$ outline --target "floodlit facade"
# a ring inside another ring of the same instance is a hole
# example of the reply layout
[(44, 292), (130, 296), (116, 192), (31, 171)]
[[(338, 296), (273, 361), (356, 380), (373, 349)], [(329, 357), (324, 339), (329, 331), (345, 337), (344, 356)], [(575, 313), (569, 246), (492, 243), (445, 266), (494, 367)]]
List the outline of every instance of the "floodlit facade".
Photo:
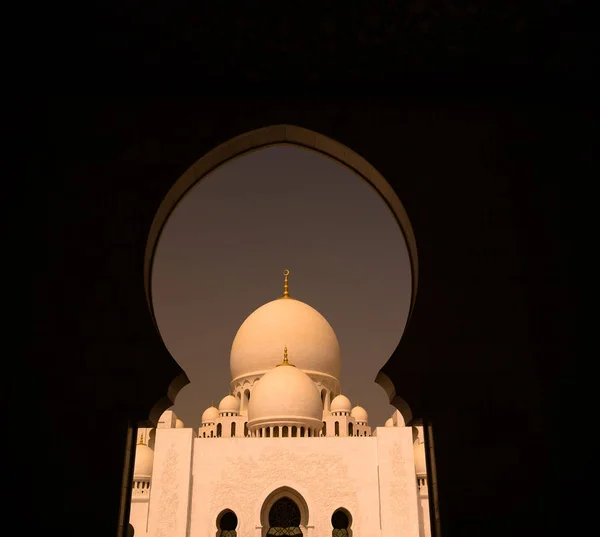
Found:
[(231, 379), (230, 394), (203, 412), (201, 428), (186, 428), (170, 409), (163, 414), (156, 429), (141, 429), (136, 453), (130, 519), (136, 537), (261, 537), (267, 536), (348, 537), (429, 537), (429, 503), (422, 427), (407, 427), (397, 410), (382, 427), (371, 428), (366, 410), (353, 404), (340, 390), (341, 361), (339, 343), (328, 321), (314, 308), (290, 296), (286, 270), (283, 296), (258, 308), (243, 322), (233, 341), (230, 359)]

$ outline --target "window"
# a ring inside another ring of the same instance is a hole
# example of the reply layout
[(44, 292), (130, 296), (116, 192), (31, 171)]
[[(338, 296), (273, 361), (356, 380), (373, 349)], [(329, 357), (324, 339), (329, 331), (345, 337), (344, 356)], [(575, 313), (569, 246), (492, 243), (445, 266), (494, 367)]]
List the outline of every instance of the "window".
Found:
[(222, 435), (222, 425), (220, 422), (217, 426), (217, 432), (216, 436), (219, 437), (223, 436)]
[(244, 422), (244, 435), (245, 437), (249, 436), (248, 427), (248, 422)]
[(279, 426), (275, 426), (273, 430), (273, 437), (279, 437)]
[(236, 424), (237, 423), (233, 422), (231, 424), (231, 437), (235, 437), (236, 431)]
[(350, 520), (348, 514), (343, 509), (337, 509), (333, 514), (331, 519), (331, 523), (333, 527), (332, 533), (332, 537), (349, 537), (350, 533), (349, 534)]
[(335, 423), (335, 436), (339, 436), (339, 423), (337, 420)]
[(274, 503), (269, 512), (269, 529), (267, 533), (268, 536), (303, 536), (302, 531), (300, 529), (300, 510), (294, 501), (287, 497), (282, 497)]
[(293, 437), (296, 437), (297, 435), (297, 428), (298, 427), (294, 426), (292, 428), (292, 432), (291, 436)]
[(288, 426), (283, 426), (282, 429), (282, 437), (288, 437)]
[(327, 432), (326, 422), (323, 422), (323, 427), (322, 432), (323, 430), (323, 436), (326, 436)]
[(353, 425), (354, 424), (350, 423), (348, 425), (348, 434), (349, 436), (353, 436)]
[(219, 537), (237, 537), (236, 526), (237, 528), (238, 521), (237, 517), (233, 511), (227, 510), (218, 517), (218, 529), (220, 530), (218, 534)]

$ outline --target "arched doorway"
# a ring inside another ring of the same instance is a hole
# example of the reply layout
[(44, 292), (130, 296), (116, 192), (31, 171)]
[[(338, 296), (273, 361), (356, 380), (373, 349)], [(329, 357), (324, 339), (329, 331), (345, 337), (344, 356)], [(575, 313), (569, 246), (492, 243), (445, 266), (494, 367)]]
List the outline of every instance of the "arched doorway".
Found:
[(269, 524), (269, 528), (267, 532), (267, 536), (303, 536), (302, 532), (300, 528), (301, 518), (300, 510), (296, 503), (291, 498), (284, 496), (275, 502), (270, 509), (268, 518)]

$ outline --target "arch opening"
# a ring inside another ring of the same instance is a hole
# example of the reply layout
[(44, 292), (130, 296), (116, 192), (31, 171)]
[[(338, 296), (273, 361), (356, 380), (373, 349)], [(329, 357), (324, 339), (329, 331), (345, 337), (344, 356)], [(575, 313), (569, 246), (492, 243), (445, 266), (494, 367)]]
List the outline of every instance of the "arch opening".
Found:
[(338, 508), (333, 514), (331, 518), (332, 532), (332, 537), (350, 537), (352, 534), (351, 527), (352, 521), (350, 513), (346, 509), (342, 508)]
[[(274, 126), (244, 134), (229, 141), (215, 149), (197, 161), (177, 182), (165, 198), (156, 215), (149, 234), (144, 265), (144, 276), (147, 300), (155, 326), (158, 331), (158, 324), (155, 313), (151, 286), (154, 260), (160, 236), (172, 212), (191, 187), (220, 166), (232, 160), (259, 149), (280, 144), (302, 147), (321, 154), (352, 170), (375, 189), (391, 210), (404, 236), (409, 253), (411, 268), (411, 289), (409, 315), (413, 308), (417, 289), (418, 270), (416, 246), (409, 221), (400, 202), (387, 182), (363, 159), (344, 146), (317, 133), (293, 126)], [(187, 382), (180, 385), (173, 384), (169, 392), (168, 401), (164, 409), (154, 410), (159, 415), (167, 408), (172, 405), (178, 392)], [(242, 399), (241, 406), (246, 412), (251, 391), (247, 390), (241, 396), (240, 392), (236, 395)], [(390, 390), (378, 376), (376, 382), (386, 389), (391, 401), (394, 396), (393, 385)], [(306, 143), (307, 133), (314, 142)], [(339, 425), (336, 421), (336, 433), (339, 434)], [(412, 414), (402, 411), (405, 416)], [(294, 428), (291, 435), (296, 437)], [(393, 400), (394, 406), (399, 397)], [(246, 434), (247, 425), (243, 427)], [(332, 391), (329, 399), (333, 399)], [(265, 436), (269, 436), (268, 428)], [(300, 436), (304, 436), (303, 428)], [(319, 434), (315, 428), (314, 434)], [(209, 436), (213, 436), (212, 429)]]
[[(416, 244), (409, 219), (398, 197), (390, 186), (371, 164), (347, 147), (340, 143), (316, 132), (292, 125), (274, 125), (239, 135), (212, 150), (197, 161), (180, 177), (164, 199), (156, 214), (149, 233), (144, 263), (144, 277), (147, 299), (155, 326), (159, 328), (159, 320), (156, 315), (152, 282), (156, 272), (154, 264), (160, 238), (164, 240), (164, 231), (174, 211), (195, 186), (225, 166), (268, 149), (291, 148), (319, 155), (347, 170), (367, 183), (390, 211), (403, 238), (403, 244), (398, 246), (406, 248), (408, 260), (410, 287), (407, 293), (407, 317), (399, 330), (403, 330), (413, 308), (416, 295), (418, 279), (418, 266)], [(393, 392), (384, 387), (391, 399)], [(169, 343), (161, 336), (169, 349)], [(247, 401), (241, 407), (247, 409)], [(322, 405), (327, 405), (325, 397)]]
[(238, 519), (236, 514), (230, 509), (226, 509), (219, 514), (217, 518), (217, 537), (237, 537), (237, 533)]

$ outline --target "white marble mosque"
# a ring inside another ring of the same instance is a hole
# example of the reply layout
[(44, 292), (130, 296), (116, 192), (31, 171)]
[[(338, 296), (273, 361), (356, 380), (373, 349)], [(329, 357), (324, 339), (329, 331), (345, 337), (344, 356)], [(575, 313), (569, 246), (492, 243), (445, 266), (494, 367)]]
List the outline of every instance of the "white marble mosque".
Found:
[(230, 355), (230, 394), (203, 412), (201, 428), (186, 428), (171, 409), (162, 415), (156, 429), (139, 429), (140, 440), (136, 450), (130, 521), (136, 537), (250, 537), (277, 536), (338, 537), (430, 537), (429, 506), (422, 427), (407, 427), (401, 414), (396, 410), (382, 428), (369, 425), (367, 411), (342, 395), (340, 382), (341, 362), (340, 347), (334, 331), (324, 316), (312, 307), (290, 296), (288, 285), (289, 270), (284, 272), (284, 295), (258, 308), (244, 321), (234, 338)]

